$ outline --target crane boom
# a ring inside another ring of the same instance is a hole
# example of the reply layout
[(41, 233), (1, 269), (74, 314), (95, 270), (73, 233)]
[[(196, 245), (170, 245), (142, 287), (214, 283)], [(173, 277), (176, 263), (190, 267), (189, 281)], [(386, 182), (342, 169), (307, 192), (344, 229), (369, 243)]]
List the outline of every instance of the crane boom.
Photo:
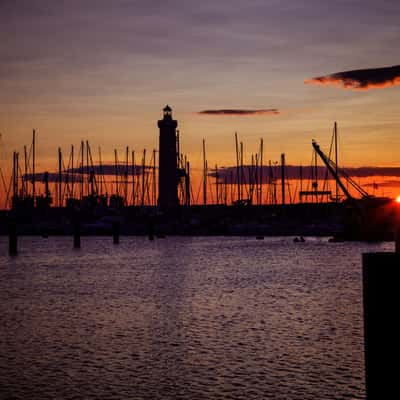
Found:
[(319, 145), (313, 139), (312, 144), (313, 148), (320, 157), (329, 171), (332, 175), (341, 189), (345, 195), (349, 200), (354, 200), (353, 196), (351, 195), (340, 179), (337, 173), (336, 172), (334, 164), (321, 150)]

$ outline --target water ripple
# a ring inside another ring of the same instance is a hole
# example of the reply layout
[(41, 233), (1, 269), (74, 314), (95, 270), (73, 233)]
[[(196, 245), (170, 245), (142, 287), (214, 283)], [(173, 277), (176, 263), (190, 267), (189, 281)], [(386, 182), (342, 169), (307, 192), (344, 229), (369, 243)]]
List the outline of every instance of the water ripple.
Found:
[[(286, 400), (329, 399), (364, 399), (364, 382), (360, 261), (362, 252), (387, 249), (388, 245), (368, 245), (357, 243), (329, 244), (325, 238), (309, 238), (306, 243), (293, 244), (290, 238), (271, 238), (261, 241), (250, 238), (169, 238), (152, 242), (139, 238), (121, 238), (120, 246), (113, 246), (109, 238), (82, 238), (82, 250), (73, 250), (70, 238), (20, 238), (20, 254), (16, 257), (0, 256), (0, 398), (27, 399), (96, 399), (282, 399)], [(0, 238), (0, 247), (7, 249), (5, 238)]]

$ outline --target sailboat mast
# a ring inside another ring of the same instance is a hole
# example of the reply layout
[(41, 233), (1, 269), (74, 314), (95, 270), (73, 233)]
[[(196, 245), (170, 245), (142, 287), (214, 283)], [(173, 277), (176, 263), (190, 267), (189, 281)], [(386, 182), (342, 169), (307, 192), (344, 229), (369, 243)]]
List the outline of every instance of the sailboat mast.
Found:
[(207, 168), (205, 141), (203, 138), (203, 205), (206, 205), (207, 203)]
[[(246, 180), (244, 172), (244, 157), (243, 152), (244, 154), (243, 147), (243, 142), (240, 142), (240, 185), (244, 184), (245, 190), (247, 190), (246, 185)], [(241, 187), (241, 191), (243, 194), (243, 187)]]
[(74, 145), (71, 145), (71, 197), (74, 198), (74, 179), (75, 178), (74, 171)]
[(299, 202), (302, 203), (302, 199), (303, 185), (303, 168), (301, 164), (300, 167), (299, 173), (300, 179), (300, 187), (299, 198)]
[[(334, 127), (334, 131), (335, 149), (335, 171), (337, 177), (338, 175), (338, 153), (337, 134), (337, 123), (335, 120)], [(335, 195), (336, 201), (338, 201), (338, 184), (337, 180), (334, 181), (336, 182)]]
[(281, 155), (281, 188), (282, 194), (281, 192), (282, 198), (282, 205), (285, 205), (285, 155), (283, 152)]
[(81, 163), (80, 167), (81, 181), (81, 187), (80, 194), (81, 200), (83, 200), (84, 194), (84, 143), (85, 142), (81, 141)]
[(155, 207), (157, 204), (156, 185), (156, 151), (157, 150), (153, 149), (153, 180), (153, 189), (152, 187), (153, 195), (153, 203)]
[(135, 152), (133, 149), (132, 154), (132, 205), (135, 206), (135, 198), (136, 194), (135, 187)]
[(125, 206), (128, 206), (128, 177), (129, 159), (129, 148), (127, 145), (126, 149), (126, 153), (125, 168), (124, 176), (125, 182), (124, 181), (125, 189), (124, 187), (125, 197)]
[(219, 178), (218, 167), (216, 163), (215, 167), (215, 171), (216, 187), (216, 200), (217, 206), (219, 203)]
[(260, 146), (260, 177), (260, 181), (259, 193), (260, 199), (259, 204), (262, 205), (262, 196), (263, 178), (263, 139), (261, 139)]
[(36, 134), (35, 129), (33, 129), (32, 146), (32, 193), (34, 205), (35, 205), (35, 193), (36, 195), (35, 188), (35, 179), (36, 181), (35, 172), (35, 138)]
[(240, 202), (241, 198), (241, 187), (240, 176), (239, 157), (239, 152), (238, 143), (237, 134), (235, 131), (235, 138), (236, 156), (236, 171), (237, 189), (237, 201)]
[(145, 165), (146, 149), (143, 150), (142, 167), (142, 184), (141, 201), (141, 206), (144, 206), (145, 198)]
[(59, 146), (58, 151), (58, 206), (61, 207), (62, 205), (62, 158), (61, 149)]
[(24, 197), (27, 197), (28, 193), (27, 176), (28, 171), (27, 170), (27, 149), (25, 144), (24, 146), (24, 175), (22, 181), (22, 188)]
[(117, 151), (118, 150), (114, 149), (114, 161), (115, 179), (116, 190), (115, 192), (116, 196), (119, 196), (119, 189), (118, 172), (118, 162)]

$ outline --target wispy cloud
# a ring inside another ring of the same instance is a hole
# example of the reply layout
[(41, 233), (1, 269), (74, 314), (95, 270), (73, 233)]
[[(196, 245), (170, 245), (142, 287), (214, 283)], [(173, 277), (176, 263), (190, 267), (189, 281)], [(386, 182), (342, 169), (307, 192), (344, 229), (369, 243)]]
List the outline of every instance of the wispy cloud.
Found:
[(376, 189), (376, 188), (381, 187), (400, 187), (400, 181), (398, 180), (387, 180), (389, 181), (384, 181), (374, 182), (368, 183), (363, 186), (368, 187), (372, 187)]
[(379, 68), (355, 70), (340, 72), (318, 77), (315, 77), (304, 81), (304, 83), (309, 84), (328, 86), (336, 86), (345, 89), (360, 90), (364, 90), (389, 87), (400, 85), (400, 65), (395, 66)]
[(204, 110), (196, 113), (201, 115), (224, 116), (249, 116), (272, 115), (277, 115), (281, 112), (277, 109), (219, 109), (215, 110)]

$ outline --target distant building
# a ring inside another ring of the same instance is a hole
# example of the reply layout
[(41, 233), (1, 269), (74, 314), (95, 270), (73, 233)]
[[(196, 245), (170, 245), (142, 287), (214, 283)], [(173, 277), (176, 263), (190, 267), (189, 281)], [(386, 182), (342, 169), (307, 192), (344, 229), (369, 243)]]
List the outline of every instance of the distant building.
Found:
[(158, 126), (160, 131), (159, 142), (159, 175), (158, 188), (159, 190), (158, 205), (161, 209), (168, 209), (173, 208), (179, 205), (178, 194), (178, 185), (177, 146), (177, 136), (176, 131), (177, 125), (177, 121), (172, 119), (172, 109), (167, 105), (163, 110), (163, 119), (158, 121)]

